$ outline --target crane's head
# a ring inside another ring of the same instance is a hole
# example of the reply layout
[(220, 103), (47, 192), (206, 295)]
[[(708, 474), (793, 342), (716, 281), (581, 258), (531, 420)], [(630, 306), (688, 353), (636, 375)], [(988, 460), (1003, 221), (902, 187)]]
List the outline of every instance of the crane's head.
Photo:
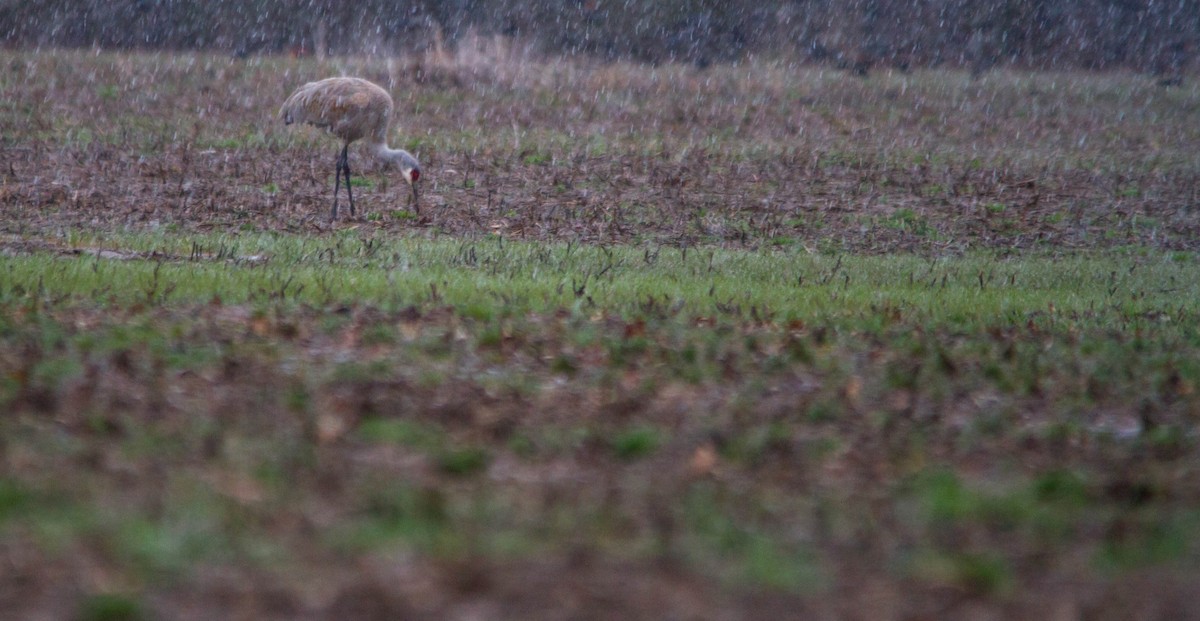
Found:
[(418, 201), (419, 197), (418, 188), (418, 182), (422, 175), (422, 169), (416, 158), (405, 150), (393, 150), (381, 145), (378, 152), (382, 159), (400, 170), (405, 180), (409, 183), (412, 190), (412, 203), (415, 210), (419, 211)]
[(419, 165), (414, 158), (410, 163), (401, 163), (401, 169), (404, 177), (409, 183), (412, 190), (412, 202), (415, 210), (419, 213), (419, 206), (418, 201), (419, 197), (418, 188), (418, 182), (421, 177), (421, 170)]

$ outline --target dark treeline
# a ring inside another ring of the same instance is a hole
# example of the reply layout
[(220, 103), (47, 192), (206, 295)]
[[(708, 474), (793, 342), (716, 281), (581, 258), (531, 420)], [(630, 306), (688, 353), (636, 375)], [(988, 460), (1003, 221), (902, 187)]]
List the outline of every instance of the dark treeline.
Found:
[(874, 65), (927, 66), (950, 64), (982, 69), (992, 66), (1112, 68), (1116, 66), (1176, 75), (1191, 66), (1200, 44), (1200, 0), (765, 0), (753, 3), (722, 0), (249, 0), (0, 0), (0, 42), (9, 46), (95, 46), (119, 48), (217, 49), (237, 54), (266, 53), (403, 53), (440, 47), (451, 49), (467, 35), (501, 35), (549, 54), (585, 54), (608, 58), (660, 62), (674, 60), (702, 64), (740, 59), (748, 54), (781, 55), (864, 70)]

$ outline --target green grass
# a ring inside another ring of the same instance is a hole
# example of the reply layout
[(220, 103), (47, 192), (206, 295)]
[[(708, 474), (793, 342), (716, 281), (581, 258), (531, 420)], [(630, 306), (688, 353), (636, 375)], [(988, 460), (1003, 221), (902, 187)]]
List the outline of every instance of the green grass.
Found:
[(137, 598), (126, 595), (114, 593), (107, 593), (90, 596), (81, 603), (77, 619), (84, 621), (136, 621), (147, 618), (142, 606)]
[(417, 422), (400, 419), (389, 419), (374, 417), (365, 420), (360, 423), (358, 431), (361, 436), (373, 442), (402, 444), (410, 447), (428, 451), (438, 448), (445, 442), (444, 434), (438, 429)]
[[(188, 576), (190, 566), (233, 561), (258, 568), (288, 563), (297, 539), (335, 555), (364, 555), (397, 548), (436, 558), (526, 558), (562, 548), (575, 536), (624, 557), (669, 556), (725, 583), (805, 594), (829, 585), (834, 571), (823, 555), (873, 527), (857, 491), (882, 497), (904, 547), (888, 556), (889, 570), (910, 580), (1002, 600), (1021, 586), (1030, 558), (1073, 556), (1097, 572), (1192, 563), (1200, 524), (1191, 509), (1175, 507), (1153, 472), (1093, 466), (1101, 456), (1166, 464), (1195, 450), (1191, 427), (1200, 333), (1190, 300), (1199, 298), (1200, 268), (1193, 254), (1130, 249), (1091, 253), (947, 257), (821, 255), (794, 248), (749, 250), (604, 247), (419, 237), (384, 239), (348, 232), (319, 237), (282, 234), (75, 234), (60, 242), (83, 254), (41, 251), (0, 258), (1, 345), (0, 402), (22, 414), (0, 422), (7, 442), (72, 475), (0, 477), (0, 530), (33, 533), (40, 546), (64, 554), (87, 541), (139, 580)], [(344, 471), (328, 529), (315, 540), (290, 529), (298, 511), (326, 494), (317, 474), (336, 454)], [(180, 464), (172, 477), (138, 481), (143, 498), (126, 498), (119, 479), (91, 473), (88, 459), (135, 465), (140, 478)], [(620, 482), (613, 490), (593, 495), (593, 485), (540, 481), (562, 463), (583, 464)], [(886, 475), (848, 490), (811, 473), (840, 472), (851, 450)], [(1148, 413), (1133, 432), (1105, 426), (1104, 414)], [(1054, 454), (1068, 446), (1068, 456), (1027, 468), (1009, 453)], [(973, 458), (989, 464), (986, 475), (956, 467)], [(818, 536), (805, 525), (814, 519), (826, 525)]]
[[(936, 260), (912, 256), (826, 256), (791, 248), (756, 251), (660, 249), (653, 263), (639, 247), (595, 247), (506, 241), (496, 237), (474, 240), (407, 238), (396, 240), (360, 237), (349, 233), (322, 238), (280, 234), (209, 235), (145, 234), (72, 239), (72, 245), (86, 249), (78, 256), (62, 257), (46, 253), (0, 259), (0, 299), (30, 296), (33, 300), (69, 300), (82, 304), (199, 303), (219, 299), (226, 303), (367, 304), (389, 308), (446, 303), (462, 309), (483, 308), (501, 316), (568, 308), (584, 313), (603, 311), (627, 315), (664, 313), (769, 320), (775, 322), (855, 319), (882, 330), (889, 314), (968, 329), (998, 323), (1056, 323), (1100, 327), (1140, 326), (1184, 330), (1190, 335), (1188, 299), (1200, 299), (1200, 263), (1192, 256), (1153, 251), (1028, 255), (1000, 258), (981, 253)], [(93, 248), (129, 254), (155, 252), (172, 260), (95, 258)]]
[(635, 460), (653, 453), (663, 442), (659, 430), (647, 427), (640, 427), (628, 430), (616, 435), (611, 442), (613, 451), (621, 460)]
[(10, 519), (19, 517), (26, 512), (28, 508), (33, 502), (33, 495), (18, 482), (0, 479), (0, 525)]

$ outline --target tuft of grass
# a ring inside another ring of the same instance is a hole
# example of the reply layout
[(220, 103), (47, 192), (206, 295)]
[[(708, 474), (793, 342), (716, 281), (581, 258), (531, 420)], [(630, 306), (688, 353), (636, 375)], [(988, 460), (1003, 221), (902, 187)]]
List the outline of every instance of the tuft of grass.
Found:
[(1100, 568), (1117, 573), (1140, 568), (1178, 563), (1194, 555), (1196, 550), (1196, 535), (1200, 530), (1200, 513), (1193, 510), (1183, 514), (1169, 515), (1159, 515), (1146, 511), (1130, 511), (1116, 516), (1110, 523), (1106, 540), (1096, 553), (1095, 562)]
[(643, 426), (626, 430), (613, 437), (610, 443), (616, 456), (623, 460), (630, 461), (645, 457), (655, 452), (663, 442), (662, 434), (657, 428)]
[(104, 593), (89, 596), (83, 599), (79, 606), (78, 617), (79, 621), (139, 621), (146, 618), (143, 607), (138, 598), (131, 595), (115, 593)]
[(377, 417), (372, 417), (364, 420), (359, 424), (358, 434), (365, 439), (372, 442), (398, 444), (426, 451), (433, 451), (438, 450), (446, 443), (445, 433), (437, 427), (412, 420)]
[(118, 96), (119, 92), (116, 85), (108, 84), (97, 87), (96, 93), (99, 98), (105, 100), (115, 100)]
[(781, 591), (805, 592), (821, 585), (824, 579), (813, 555), (802, 545), (762, 531), (737, 515), (737, 509), (746, 507), (731, 506), (731, 500), (706, 484), (689, 489), (679, 511), (689, 545), (686, 554), (693, 563), (721, 567), (716, 573), (736, 581), (767, 586)]
[(544, 165), (551, 162), (553, 158), (551, 154), (546, 152), (538, 152), (525, 155), (522, 159), (523, 162), (528, 165)]
[(356, 522), (330, 534), (333, 544), (351, 550), (376, 549), (380, 546), (395, 542), (430, 552), (450, 550), (459, 546), (459, 536), (451, 527), (451, 518), (444, 494), (436, 489), (383, 484), (369, 491), (359, 511), (359, 517)]
[(22, 516), (34, 502), (34, 495), (23, 485), (16, 481), (0, 478), (0, 525), (8, 520)]
[(467, 447), (444, 450), (437, 459), (439, 469), (444, 473), (461, 476), (473, 474), (485, 470), (490, 460), (488, 452), (484, 449), (479, 447)]
[(917, 555), (912, 570), (915, 575), (930, 582), (955, 586), (978, 596), (999, 596), (1010, 588), (1013, 581), (1013, 572), (1006, 561), (995, 555), (983, 553), (937, 553), (928, 551)]

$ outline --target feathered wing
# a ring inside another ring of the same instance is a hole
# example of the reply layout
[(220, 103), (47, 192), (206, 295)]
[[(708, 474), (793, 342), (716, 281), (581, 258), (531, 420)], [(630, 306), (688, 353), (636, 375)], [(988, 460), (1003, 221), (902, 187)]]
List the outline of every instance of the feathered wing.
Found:
[(344, 140), (351, 141), (364, 137), (381, 138), (385, 136), (387, 123), (392, 111), (391, 98), (383, 89), (367, 81), (355, 78), (330, 78), (321, 81), (308, 83), (298, 88), (283, 104), (279, 113), (285, 123), (306, 123), (327, 129)]
[(310, 122), (310, 117), (308, 113), (314, 94), (318, 89), (320, 82), (310, 82), (296, 89), (285, 101), (280, 110), (280, 116), (286, 124)]

